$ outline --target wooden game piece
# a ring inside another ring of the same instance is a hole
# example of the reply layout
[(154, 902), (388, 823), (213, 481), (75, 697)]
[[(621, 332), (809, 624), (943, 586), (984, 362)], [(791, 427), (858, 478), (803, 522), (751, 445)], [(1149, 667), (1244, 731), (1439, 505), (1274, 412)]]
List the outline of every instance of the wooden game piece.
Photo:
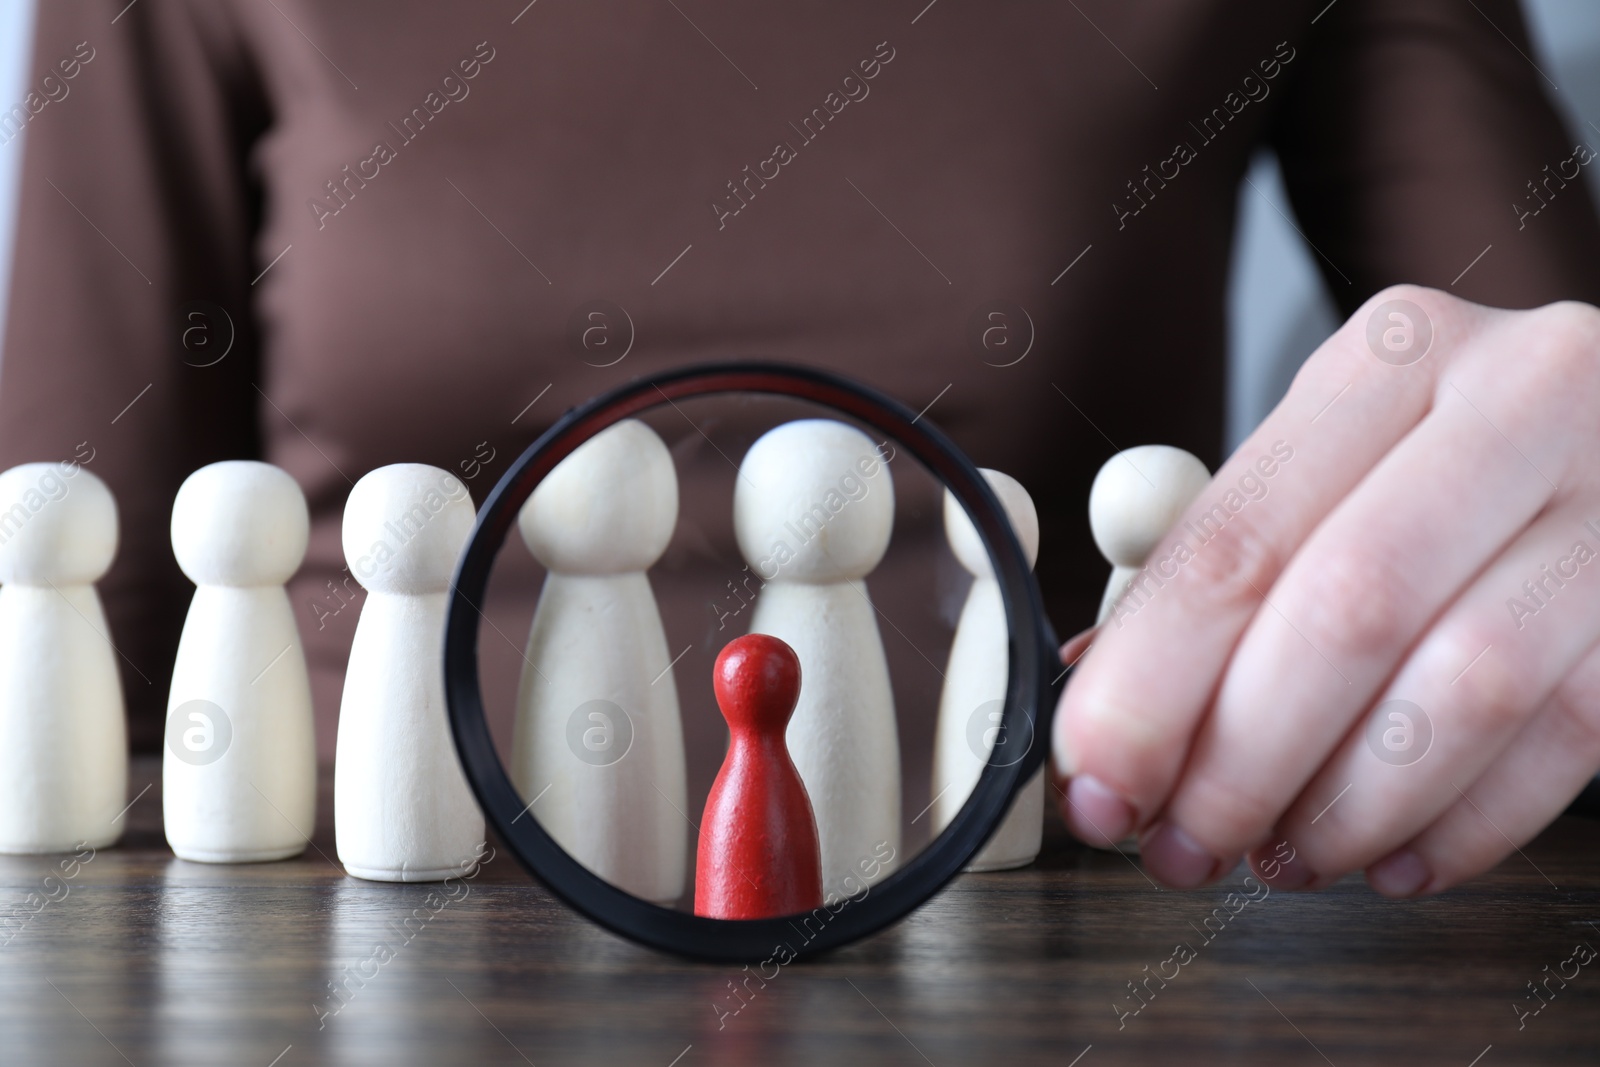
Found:
[[(757, 440), (741, 462), (734, 498), (735, 532), (744, 557), (765, 583), (756, 599), (750, 631), (779, 637), (793, 648), (808, 679), (787, 730), (787, 745), (813, 804), (822, 851), (824, 892), (844, 897), (859, 891), (860, 866), (874, 855), (900, 853), (900, 761), (894, 704), (882, 641), (864, 580), (887, 550), (893, 525), (894, 487), (887, 466), (866, 434), (838, 421), (810, 418), (778, 426)], [(892, 861), (877, 868), (879, 880), (892, 870)]]
[(0, 720), (0, 853), (63, 852), (112, 844), (122, 833), (127, 789), (128, 755), (124, 701), (110, 631), (93, 583), (109, 569), (119, 540), (116, 503), (103, 481), (73, 463), (29, 463), (0, 473)]
[(1098, 615), (1097, 624), (1106, 621), (1131, 579), (1145, 566), (1150, 553), (1212, 479), (1202, 461), (1180, 448), (1163, 445), (1144, 445), (1118, 452), (1103, 465), (1092, 484), (1089, 503), (1090, 525), (1096, 544), (1113, 567)]
[(285, 587), (306, 552), (309, 522), (305, 497), (292, 477), (277, 467), (254, 461), (226, 461), (203, 467), (186, 478), (174, 502), (171, 533), (177, 562), (196, 587), (182, 633), (172, 675), (163, 766), (163, 801), (166, 838), (179, 858), (204, 862), (250, 862), (289, 858), (305, 850), (315, 820), (316, 762), (310, 687), (302, 647)]
[(663, 554), (677, 522), (678, 494), (673, 459), (661, 439), (644, 423), (627, 419), (582, 444), (544, 479), (521, 510), (518, 523), (526, 545), (548, 571), (532, 625), (518, 696), (513, 741), (512, 778), (544, 828), (570, 854), (594, 872), (636, 896), (663, 903), (676, 902), (686, 887), (689, 832), (685, 756), (677, 693), (661, 617), (646, 572)]
[[(1089, 511), (1091, 530), (1097, 546), (1113, 567), (1095, 623), (1101, 625), (1111, 616), (1130, 582), (1144, 567), (1151, 552), (1209, 483), (1211, 476), (1201, 461), (1186, 451), (1167, 445), (1146, 445), (1127, 449), (1111, 457), (1099, 470), (1090, 490)], [(1125, 853), (1138, 853), (1138, 838), (1132, 834), (1114, 847)]]
[[(943, 830), (964, 805), (997, 743), (1009, 668), (1009, 628), (988, 552), (965, 510), (947, 490), (944, 501), (944, 526), (954, 555), (974, 578), (960, 616), (946, 669), (935, 736), (932, 813), (935, 832)], [(1042, 841), (1044, 785), (1042, 768), (1023, 785), (1000, 826), (968, 866), (968, 871), (992, 871), (1024, 866), (1037, 857)], [(1018, 482), (999, 471), (983, 470), (984, 476), (999, 497), (1031, 567), (1037, 558), (1039, 539), (1038, 515), (1030, 496)], [(1021, 758), (1027, 749), (1013, 753), (1002, 747), (998, 759), (1008, 763)]]
[(462, 772), (447, 720), (443, 686), (444, 625), (451, 575), (476, 518), (471, 499), (461, 481), (447, 471), (421, 464), (395, 464), (372, 471), (359, 480), (346, 500), (341, 543), (350, 571), (368, 591), (355, 632), (344, 683), (338, 727), (334, 785), (336, 851), (348, 874), (365, 879), (401, 882), (436, 881), (458, 874), (472, 861), (484, 839), (484, 820)]
[(823, 904), (821, 857), (817, 828), (806, 790), (786, 747), (784, 735), (802, 688), (802, 665), (792, 649), (781, 640), (764, 634), (752, 634), (730, 641), (717, 657), (712, 675), (716, 699), (730, 730), (729, 748), (708, 797), (700, 826), (695, 885), (694, 914), (717, 919), (752, 919), (776, 917), (814, 910)]

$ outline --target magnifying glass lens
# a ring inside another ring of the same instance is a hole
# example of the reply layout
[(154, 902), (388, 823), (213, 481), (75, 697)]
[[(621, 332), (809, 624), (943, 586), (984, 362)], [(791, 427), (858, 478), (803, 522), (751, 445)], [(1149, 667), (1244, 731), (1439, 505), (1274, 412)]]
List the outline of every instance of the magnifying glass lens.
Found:
[[(823, 403), (757, 390), (682, 395), (575, 422), (542, 443), (555, 462), (519, 464), (486, 508), (474, 545), (492, 539), (496, 506), (504, 533), (477, 595), (474, 674), (492, 757), (516, 798), (515, 813), (489, 811), (496, 828), (549, 859), (523, 857), (561, 893), (614, 929), (660, 943), (645, 927), (706, 931), (779, 918), (837, 917), (851, 909), (915, 906), (954, 870), (925, 875), (920, 888), (902, 874), (953, 825), (963, 828), (964, 860), (983, 870), (1024, 865), (1037, 855), (1044, 802), (1030, 705), (1007, 715), (1014, 648), (1037, 652), (1038, 633), (1014, 634), (989, 545), (964, 504), (922, 458), (927, 441)], [(989, 538), (1008, 529), (1031, 567), (1039, 527), (1025, 489), (1004, 475), (986, 471)], [(465, 760), (480, 797), (492, 808), (498, 777)], [(987, 826), (962, 825), (970, 797), (988, 791)], [(452, 699), (459, 745), (463, 716)]]

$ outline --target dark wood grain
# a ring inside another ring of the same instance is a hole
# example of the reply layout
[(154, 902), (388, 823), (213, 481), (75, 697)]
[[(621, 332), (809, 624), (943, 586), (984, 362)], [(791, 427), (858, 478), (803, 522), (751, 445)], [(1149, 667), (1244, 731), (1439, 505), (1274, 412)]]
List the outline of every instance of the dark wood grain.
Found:
[[(1199, 929), (1244, 872), (1205, 892), (1157, 891), (1127, 858), (1073, 847), (1052, 824), (1043, 861), (1026, 871), (962, 877), (915, 915), (873, 940), (748, 983), (742, 1010), (720, 1017), (746, 973), (732, 966), (682, 963), (614, 938), (568, 912), (500, 853), (458, 898), (406, 933), (397, 925), (438, 887), (377, 885), (346, 879), (334, 862), (326, 792), (314, 850), (298, 861), (223, 868), (175, 861), (161, 837), (158, 766), (141, 760), (134, 773), (135, 802), (125, 843), (100, 852), (62, 882), (59, 856), (0, 859), (0, 909), (54, 896), (0, 947), (0, 1062), (8, 1064), (525, 1064), (845, 1064), (1311, 1064), (1502, 1065), (1600, 1062), (1600, 960), (1584, 968), (1520, 1029), (1513, 1007), (1582, 940), (1600, 948), (1600, 824), (1566, 818), (1482, 880), (1431, 901), (1386, 903), (1354, 878), (1315, 896), (1277, 893), (1244, 908), (1206, 943)], [(1133, 1017), (1126, 984), (1159, 968), (1181, 941), (1198, 954)], [(370, 975), (334, 1015), (328, 985), (352, 972)]]

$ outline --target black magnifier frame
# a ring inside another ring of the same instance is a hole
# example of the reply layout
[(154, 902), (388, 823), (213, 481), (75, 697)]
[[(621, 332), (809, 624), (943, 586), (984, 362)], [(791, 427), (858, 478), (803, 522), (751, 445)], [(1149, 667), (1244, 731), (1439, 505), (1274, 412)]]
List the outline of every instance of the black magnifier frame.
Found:
[[(567, 412), (521, 455), (488, 495), (455, 575), (447, 611), (444, 674), (450, 724), (463, 770), (488, 821), (527, 871), (573, 909), (622, 937), (677, 955), (747, 964), (776, 958), (783, 962), (836, 948), (877, 932), (925, 903), (969, 862), (1000, 824), (1017, 792), (1045, 760), (1053, 712), (1069, 671), (1059, 663), (1057, 638), (1044, 613), (1039, 588), (998, 498), (972, 462), (930, 421), (874, 389), (831, 373), (799, 366), (753, 362), (731, 362), (678, 369), (639, 378)], [(608, 426), (665, 403), (728, 392), (790, 396), (830, 407), (890, 437), (935, 474), (964, 507), (987, 549), (999, 585), (1009, 629), (1010, 667), (1001, 729), (1007, 738), (1030, 738), (1026, 755), (1001, 766), (991, 756), (967, 802), (940, 836), (898, 870), (859, 893), (807, 914), (758, 920), (718, 920), (691, 915), (636, 898), (591, 872), (562, 849), (534, 818), (519, 819), (526, 806), (497, 755), (484, 712), (477, 653), (484, 597), (493, 565), (523, 506), (544, 477), (583, 442)]]

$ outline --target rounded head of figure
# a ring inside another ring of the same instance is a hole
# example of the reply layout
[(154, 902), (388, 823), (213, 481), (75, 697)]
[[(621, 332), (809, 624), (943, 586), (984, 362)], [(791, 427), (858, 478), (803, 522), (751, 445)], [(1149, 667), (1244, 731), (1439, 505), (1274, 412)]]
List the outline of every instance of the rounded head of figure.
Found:
[(182, 484), (174, 501), (171, 530), (174, 552), (180, 567), (194, 584), (245, 587), (282, 585), (298, 570), (307, 550), (309, 519), (305, 496), (293, 478), (280, 468), (258, 461), (221, 461), (196, 470)]
[(1212, 479), (1202, 461), (1182, 449), (1163, 445), (1144, 445), (1117, 453), (1102, 466), (1092, 485), (1089, 502), (1090, 525), (1095, 542), (1106, 559), (1117, 566), (1142, 567), (1152, 551)]
[(568, 574), (608, 575), (648, 570), (664, 553), (677, 522), (678, 488), (674, 465), (667, 447), (652, 429), (638, 420), (623, 420), (592, 437), (559, 463), (537, 487), (519, 513), (519, 529), (530, 551), (549, 571)]
[(889, 544), (894, 520), (894, 487), (887, 464), (869, 436), (846, 424), (826, 418), (788, 422), (767, 432), (753, 444), (740, 465), (734, 500), (734, 526), (741, 552), (761, 579), (823, 584), (863, 578), (879, 564)]
[(801, 683), (801, 669), (797, 655), (787, 643), (770, 635), (755, 633), (731, 640), (719, 654), (713, 668), (714, 694), (725, 719), (734, 732), (755, 732), (782, 737), (798, 700)]
[[(1039, 545), (1039, 523), (1036, 509), (1030, 495), (1015, 479), (999, 471), (982, 468), (981, 472), (998, 497), (1023, 550), (1030, 570), (1036, 562)], [(987, 578), (993, 575), (991, 560), (977, 531), (965, 510), (950, 492), (946, 491), (944, 498), (944, 521), (948, 540), (955, 555), (965, 568), (976, 577)]]
[(447, 591), (457, 563), (475, 520), (475, 511), (465, 485), (451, 473), (427, 464), (392, 464), (371, 471), (357, 482), (346, 501), (342, 526), (343, 551), (352, 575), (371, 592), (414, 595)]
[(64, 463), (27, 463), (0, 473), (0, 583), (37, 586), (90, 584), (102, 577), (111, 565), (118, 545), (118, 512), (113, 496), (102, 480), (76, 464)]

